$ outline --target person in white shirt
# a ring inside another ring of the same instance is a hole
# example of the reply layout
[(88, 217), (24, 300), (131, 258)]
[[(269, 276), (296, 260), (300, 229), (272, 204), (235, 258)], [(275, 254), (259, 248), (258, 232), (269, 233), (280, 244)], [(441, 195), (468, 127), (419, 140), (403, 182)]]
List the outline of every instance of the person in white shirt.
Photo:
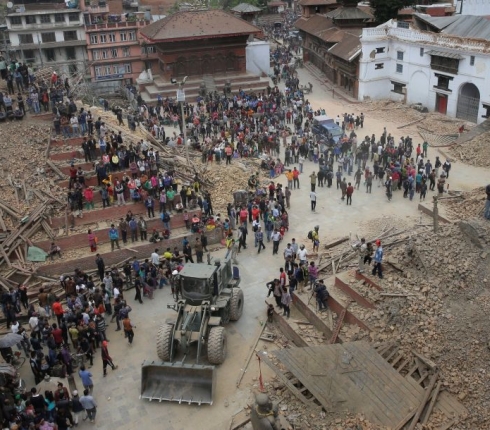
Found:
[(304, 245), (301, 245), (299, 251), (298, 249), (298, 254), (297, 254), (300, 261), (300, 263), (306, 264), (307, 260), (307, 251)]
[(113, 292), (114, 301), (116, 301), (120, 295), (120, 293), (119, 289), (115, 286), (114, 285)]
[(151, 255), (151, 260), (152, 264), (158, 267), (158, 266), (160, 263), (160, 257), (158, 253), (158, 249), (155, 249), (153, 253)]

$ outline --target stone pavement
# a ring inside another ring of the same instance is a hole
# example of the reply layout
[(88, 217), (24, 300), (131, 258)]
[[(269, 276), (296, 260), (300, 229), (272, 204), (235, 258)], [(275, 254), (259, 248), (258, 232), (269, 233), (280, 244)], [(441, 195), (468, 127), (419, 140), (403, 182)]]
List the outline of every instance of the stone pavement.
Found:
[[(157, 360), (155, 336), (159, 325), (176, 314), (165, 305), (173, 302), (168, 288), (157, 291), (153, 301), (145, 300), (143, 305), (134, 303), (132, 292), (127, 293), (128, 301), (134, 309), (130, 316), (136, 325), (134, 345), (130, 347), (124, 340), (123, 332), (114, 332), (115, 324), (111, 324), (107, 332), (110, 341), (109, 350), (119, 367), (114, 373), (109, 369), (107, 378), (103, 378), (99, 351), (93, 369), (95, 388), (94, 395), (100, 406), (95, 427), (102, 430), (132, 430), (138, 427), (151, 429), (159, 427), (168, 430), (185, 430), (193, 428), (204, 430), (228, 430), (232, 416), (246, 405), (258, 374), (256, 361), (254, 357), (240, 387), (236, 390), (236, 382), (248, 354), (249, 349), (266, 318), (264, 301), (267, 292), (265, 283), (277, 276), (279, 268), (283, 265), (282, 253), (285, 243), (280, 244), (281, 254), (273, 257), (271, 244), (265, 243), (267, 249), (257, 257), (252, 238), (248, 238), (249, 247), (239, 255), (240, 268), (245, 299), (244, 313), (241, 320), (228, 326), (228, 355), (225, 363), (217, 368), (217, 386), (212, 406), (193, 406), (143, 401), (138, 399), (140, 388), (140, 365), (145, 360)], [(365, 227), (375, 222), (379, 225), (385, 217), (398, 217), (401, 229), (407, 224), (412, 225), (422, 216), (418, 211), (418, 197), (411, 202), (402, 198), (401, 192), (395, 192), (393, 200), (388, 204), (383, 188), (374, 183), (372, 194), (366, 194), (364, 189), (354, 191), (352, 206), (348, 206), (340, 200), (340, 192), (333, 188), (317, 188), (318, 199), (316, 212), (311, 212), (309, 197), (309, 174), (319, 166), (306, 161), (300, 190), (293, 190), (290, 213), (290, 231), (286, 233), (285, 242), (295, 237), (298, 243), (310, 245), (306, 237), (315, 224), (320, 225), (320, 238), (323, 243), (350, 233), (363, 235)], [(315, 78), (305, 69), (299, 69), (301, 82), (311, 81), (314, 86), (313, 94), (307, 96), (315, 108), (324, 107), (331, 116), (347, 111), (359, 113), (363, 105), (349, 105), (331, 97), (328, 92), (315, 85)], [(490, 171), (454, 163), (450, 179), (451, 189), (470, 189), (490, 181)], [(367, 116), (364, 129), (359, 130), (359, 136), (375, 133), (378, 137), (385, 125), (397, 138), (403, 133), (396, 129), (396, 124), (385, 124), (383, 119)], [(25, 365), (22, 371), (29, 388), (33, 382), (30, 370)], [(214, 257), (224, 257), (225, 251), (221, 250), (213, 253)], [(263, 365), (264, 380), (270, 376), (270, 372)], [(80, 428), (95, 428), (88, 423), (81, 423)], [(435, 157), (433, 150), (428, 150), (431, 160)], [(80, 379), (76, 376), (76, 384), (80, 387)], [(414, 142), (419, 143), (419, 138), (415, 137)]]

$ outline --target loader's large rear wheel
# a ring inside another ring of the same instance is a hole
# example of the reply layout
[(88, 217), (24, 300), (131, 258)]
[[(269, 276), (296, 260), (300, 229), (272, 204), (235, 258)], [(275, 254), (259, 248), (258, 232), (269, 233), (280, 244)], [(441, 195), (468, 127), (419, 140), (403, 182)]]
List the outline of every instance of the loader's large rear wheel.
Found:
[(159, 329), (157, 336), (157, 354), (159, 358), (163, 361), (169, 362), (173, 360), (173, 357), (175, 353), (176, 345), (174, 343), (174, 349), (171, 354), (172, 339), (173, 335), (173, 325), (167, 324), (163, 324)]
[(239, 288), (233, 288), (232, 298), (230, 301), (230, 317), (231, 321), (235, 321), (239, 320), (243, 313), (244, 299), (243, 290)]
[(207, 351), (208, 355), (208, 361), (212, 364), (222, 364), (226, 357), (226, 335), (225, 328), (220, 326), (211, 328), (208, 339)]

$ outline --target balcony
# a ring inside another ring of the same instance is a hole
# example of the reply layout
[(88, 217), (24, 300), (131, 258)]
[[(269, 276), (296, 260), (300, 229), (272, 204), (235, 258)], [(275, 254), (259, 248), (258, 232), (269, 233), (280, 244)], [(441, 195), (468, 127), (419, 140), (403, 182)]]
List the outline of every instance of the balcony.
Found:
[(85, 12), (97, 14), (102, 13), (107, 13), (109, 12), (109, 8), (107, 5), (103, 6), (94, 5), (92, 6), (87, 6), (84, 11)]
[(86, 25), (86, 31), (90, 31), (107, 29), (124, 28), (132, 28), (143, 27), (151, 23), (148, 21), (143, 21), (139, 21), (127, 22), (129, 21), (121, 22), (107, 22), (94, 24)]

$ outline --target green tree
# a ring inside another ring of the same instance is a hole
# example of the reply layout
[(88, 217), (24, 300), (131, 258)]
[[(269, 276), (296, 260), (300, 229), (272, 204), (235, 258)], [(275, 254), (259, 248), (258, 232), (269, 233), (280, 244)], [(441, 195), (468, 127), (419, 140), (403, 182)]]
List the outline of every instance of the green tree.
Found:
[(412, 6), (417, 2), (414, 0), (371, 0), (370, 4), (374, 11), (376, 23), (380, 24), (384, 23), (389, 20), (397, 17), (399, 10), (406, 7)]

